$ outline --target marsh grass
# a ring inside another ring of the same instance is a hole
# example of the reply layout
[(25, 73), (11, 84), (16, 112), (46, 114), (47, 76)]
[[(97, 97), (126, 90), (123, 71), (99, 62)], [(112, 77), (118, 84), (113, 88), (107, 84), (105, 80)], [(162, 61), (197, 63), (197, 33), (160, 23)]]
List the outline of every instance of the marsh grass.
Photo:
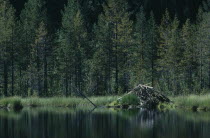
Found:
[[(75, 97), (67, 97), (69, 98), (64, 97), (60, 97), (44, 98), (34, 97), (24, 98), (16, 97), (12, 97), (10, 98), (4, 98), (0, 99), (0, 107), (5, 108), (10, 107), (14, 107), (15, 109), (19, 109), (22, 105), (25, 107), (68, 107), (72, 108), (81, 107), (89, 107), (94, 106), (86, 99)], [(102, 97), (89, 97), (89, 98), (95, 105), (100, 106), (104, 106), (110, 103), (118, 98), (118, 96), (104, 96)]]
[(22, 109), (23, 107), (21, 100), (21, 98), (19, 97), (10, 97), (8, 98), (4, 98), (0, 99), (0, 108), (13, 108), (14, 110), (18, 110), (17, 111)]
[(39, 107), (44, 107), (48, 106), (53, 107), (75, 107), (81, 103), (82, 101), (82, 99), (80, 98), (67, 98), (61, 97), (45, 98), (32, 97), (30, 98), (24, 98), (23, 97), (22, 102), (24, 106)]
[[(120, 96), (106, 96), (102, 97), (90, 97), (90, 100), (95, 104), (98, 106), (105, 106), (118, 99)], [(83, 102), (84, 105), (84, 102), (88, 103), (86, 102), (88, 101), (84, 101)]]
[(129, 93), (122, 96), (122, 97), (115, 100), (111, 102), (110, 102), (109, 106), (113, 107), (116, 106), (122, 106), (126, 105), (135, 106), (139, 105), (139, 100), (138, 96), (137, 96), (133, 93)]
[(181, 96), (173, 98), (170, 99), (174, 102), (175, 105), (179, 107), (188, 108), (190, 109), (194, 107), (195, 108), (198, 110), (200, 109), (201, 110), (209, 110), (210, 108), (210, 94), (206, 95), (197, 95)]
[(122, 98), (120, 102), (120, 104), (124, 105), (128, 104), (126, 105), (139, 105), (139, 100), (137, 96), (135, 94), (131, 93), (132, 94), (128, 94), (123, 97)]

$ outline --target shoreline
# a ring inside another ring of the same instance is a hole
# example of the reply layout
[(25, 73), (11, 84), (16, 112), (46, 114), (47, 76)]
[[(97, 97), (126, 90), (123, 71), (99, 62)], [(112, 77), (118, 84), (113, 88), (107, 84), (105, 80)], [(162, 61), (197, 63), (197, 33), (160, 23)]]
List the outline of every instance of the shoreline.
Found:
[(158, 107), (160, 110), (169, 110), (173, 109), (177, 110), (181, 109), (182, 110), (187, 110), (197, 112), (197, 111), (206, 112), (210, 112), (210, 94), (206, 94), (204, 95), (190, 95), (182, 96), (172, 97), (170, 98), (172, 102), (173, 103), (168, 104), (162, 103), (159, 104)]
[[(11, 109), (18, 110), (27, 107), (49, 107), (65, 107), (69, 108), (86, 107), (92, 107), (93, 105), (88, 101), (86, 99), (74, 97), (52, 97), (48, 98), (32, 97), (25, 98), (19, 97), (9, 97), (7, 98), (1, 98), (0, 101), (0, 109)], [(98, 106), (103, 106), (107, 105), (113, 101), (118, 99), (120, 97), (118, 96), (102, 96), (98, 97), (89, 97), (90, 100)]]
[[(29, 107), (33, 108), (38, 107), (52, 107), (57, 108), (61, 107), (74, 108), (83, 107), (87, 108), (90, 107), (94, 107), (92, 104), (85, 99), (74, 97), (55, 97), (47, 98), (31, 97), (27, 98), (15, 97), (10, 97), (6, 98), (0, 98), (0, 110), (5, 109), (9, 109), (20, 110), (23, 108)], [(173, 103), (161, 103), (157, 106), (157, 110), (162, 110), (160, 111), (169, 110), (177, 110), (181, 109), (182, 110), (199, 111), (206, 112), (210, 112), (210, 96), (209, 94), (207, 95), (196, 95), (182, 96), (172, 97), (170, 98), (172, 102)], [(134, 105), (132, 100), (131, 103), (133, 104), (123, 104), (115, 106), (115, 105), (111, 106), (111, 104), (120, 98), (120, 96), (102, 96), (98, 97), (89, 97), (91, 101), (99, 107), (113, 108), (132, 109), (138, 108), (141, 106), (135, 105)]]

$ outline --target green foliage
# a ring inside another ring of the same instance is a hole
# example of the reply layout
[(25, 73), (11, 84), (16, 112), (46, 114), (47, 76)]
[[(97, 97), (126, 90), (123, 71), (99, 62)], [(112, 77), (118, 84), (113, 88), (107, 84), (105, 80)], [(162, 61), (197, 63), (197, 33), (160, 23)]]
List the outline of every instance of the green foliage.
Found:
[[(0, 25), (2, 29), (0, 31), (0, 42), (1, 44), (7, 42), (9, 40), (11, 40), (12, 32), (13, 27), (14, 29), (15, 23), (15, 19), (14, 15), (15, 11), (13, 7), (10, 5), (9, 1), (5, 0), (1, 0), (0, 3)], [(4, 51), (6, 50), (1, 50)]]
[(162, 76), (161, 79), (168, 83), (165, 89), (162, 85), (163, 89), (161, 90), (165, 91), (174, 92), (173, 94), (177, 93), (179, 90), (177, 86), (179, 85), (180, 81), (178, 75), (179, 77), (180, 71), (180, 64), (182, 57), (182, 50), (183, 52), (182, 45), (180, 40), (180, 36), (179, 25), (180, 25), (179, 21), (176, 16), (174, 17), (173, 22), (167, 10), (165, 14), (163, 17), (161, 24), (159, 28), (160, 36), (160, 44), (158, 48), (158, 56), (159, 54), (158, 64), (159, 68), (158, 68), (161, 73), (159, 74)]
[(15, 18), (15, 11), (13, 7), (10, 4), (8, 0), (0, 0), (0, 38), (0, 54), (1, 68), (0, 73), (1, 71), (2, 76), (0, 79), (1, 82), (2, 80), (3, 88), (3, 93), (5, 96), (9, 96), (8, 89), (8, 72), (10, 57), (13, 50), (12, 44), (14, 43), (13, 40), (14, 36)]
[(99, 16), (98, 25), (94, 28), (95, 34), (96, 39), (94, 45), (95, 52), (91, 61), (92, 63), (91, 67), (93, 68), (93, 72), (91, 72), (91, 79), (94, 84), (93, 84), (96, 88), (96, 94), (98, 95), (101, 93), (116, 93), (114, 94), (123, 93), (128, 91), (129, 85), (129, 79), (128, 77), (130, 73), (129, 66), (129, 61), (130, 51), (132, 40), (132, 22), (129, 18), (131, 13), (127, 12), (128, 9), (126, 1), (115, 0), (108, 0), (107, 4), (103, 4), (104, 12)]
[[(65, 84), (63, 88), (64, 91), (66, 96), (71, 95), (72, 91), (77, 91), (77, 88), (80, 92), (85, 87), (82, 87), (84, 80), (83, 78), (85, 74), (86, 69), (85, 62), (87, 58), (86, 57), (86, 53), (88, 49), (86, 28), (84, 27), (84, 23), (83, 16), (81, 13), (78, 2), (73, 0), (69, 0), (67, 6), (64, 8), (62, 21), (62, 27), (59, 33), (59, 39), (60, 47), (58, 48), (59, 68), (60, 73), (62, 74), (61, 79), (62, 80), (60, 83), (64, 82)], [(72, 79), (77, 81), (71, 82)]]
[(136, 95), (132, 93), (129, 93), (122, 96), (122, 97), (117, 99), (117, 100), (114, 101), (107, 105), (112, 107), (117, 106), (125, 106), (123, 105), (128, 106), (126, 105), (132, 106), (136, 106), (140, 104), (140, 102), (138, 96), (136, 96)]
[(173, 98), (172, 97), (172, 101), (174, 101), (174, 104), (179, 107), (187, 108), (192, 109), (192, 107), (201, 108), (199, 109), (204, 108), (209, 108), (210, 106), (210, 102), (209, 104), (210, 99), (210, 95), (208, 94), (206, 95), (197, 95), (181, 96)]
[(6, 98), (0, 99), (0, 107), (5, 108), (12, 108), (13, 110), (18, 111), (22, 109), (23, 107), (21, 100), (21, 98), (19, 97), (9, 97), (11, 98)]
[(139, 99), (135, 94), (131, 93), (132, 94), (128, 94), (122, 97), (122, 99), (120, 99), (120, 104), (123, 105), (139, 105), (139, 101), (140, 103)]
[(171, 103), (160, 103), (159, 105), (158, 103), (157, 109), (161, 111), (163, 111), (172, 110), (176, 108), (175, 104)]
[(140, 11), (136, 16), (137, 20), (135, 26), (135, 34), (134, 32), (135, 40), (135, 46), (131, 48), (134, 48), (130, 50), (132, 50), (132, 58), (133, 62), (132, 66), (134, 75), (132, 77), (133, 81), (136, 82), (144, 83), (148, 83), (147, 78), (147, 70), (148, 68), (146, 67), (147, 63), (146, 64), (147, 54), (146, 52), (148, 47), (147, 41), (148, 43), (147, 38), (148, 36), (147, 23), (143, 7), (142, 8), (141, 6)]
[[(26, 107), (74, 107), (80, 108), (78, 107), (90, 107), (94, 106), (85, 99), (74, 97), (64, 97), (48, 98), (44, 98), (32, 97), (26, 98), (12, 97), (10, 98), (6, 98), (0, 99), (0, 107), (11, 107), (15, 109), (21, 109), (19, 108), (23, 106)], [(104, 106), (118, 98), (117, 96), (104, 96), (102, 97), (89, 97), (92, 102), (98, 106)]]
[(45, 2), (41, 0), (28, 0), (27, 4), (26, 2), (25, 5), (25, 6), (21, 13), (20, 18), (21, 25), (22, 27), (22, 36), (23, 34), (25, 38), (28, 38), (24, 40), (26, 41), (25, 43), (33, 44), (35, 40), (36, 32), (36, 28), (37, 30), (39, 26), (42, 21), (45, 22), (46, 20), (46, 11), (44, 5), (45, 7)]
[(22, 109), (23, 107), (21, 100), (19, 99), (20, 100), (15, 100), (13, 103), (13, 109), (16, 111), (18, 111)]
[(42, 79), (41, 81), (42, 71), (42, 57), (43, 45), (41, 47), (41, 45), (37, 40), (38, 35), (40, 30), (40, 24), (43, 23), (45, 24), (47, 21), (45, 5), (45, 1), (41, 0), (29, 0), (25, 3), (23, 11), (21, 11), (20, 18), (17, 25), (16, 35), (19, 39), (15, 40), (17, 41), (17, 47), (19, 47), (15, 53), (19, 59), (17, 63), (18, 69), (16, 68), (17, 72), (21, 72), (18, 76), (17, 74), (15, 75), (20, 77), (17, 80), (19, 88), (19, 95), (24, 96), (33, 95), (34, 93), (38, 93), (38, 95), (43, 96), (42, 93), (41, 87)]
[(183, 24), (178, 18), (180, 16), (173, 16), (169, 12), (171, 9), (166, 10), (160, 23), (161, 24), (157, 24), (153, 12), (148, 16), (143, 7), (140, 7), (133, 12), (130, 6), (132, 2), (124, 0), (107, 0), (106, 2), (93, 0), (85, 1), (68, 0), (62, 12), (62, 21), (61, 26), (56, 33), (52, 32), (52, 24), (49, 20), (47, 9), (49, 3), (42, 0), (28, 0), (20, 14), (20, 18), (15, 18), (15, 10), (7, 0), (0, 0), (0, 76), (0, 96), (22, 96), (24, 97), (37, 95), (42, 97), (57, 96), (78, 96), (80, 92), (90, 96), (95, 95), (103, 95), (124, 94), (140, 83), (150, 85), (168, 95), (195, 94), (201, 93), (210, 89), (210, 41), (209, 37), (210, 27), (209, 0), (205, 1), (198, 11), (197, 18), (195, 22), (188, 20)]

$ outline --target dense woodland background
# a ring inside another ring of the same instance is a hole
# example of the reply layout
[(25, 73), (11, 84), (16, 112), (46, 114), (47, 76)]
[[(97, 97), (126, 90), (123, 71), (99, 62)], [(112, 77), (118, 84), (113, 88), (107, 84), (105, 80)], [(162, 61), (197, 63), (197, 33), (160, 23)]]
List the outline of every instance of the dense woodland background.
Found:
[(53, 96), (70, 96), (77, 95), (78, 91), (91, 95), (102, 95), (121, 94), (127, 92), (139, 83), (153, 86), (168, 95), (197, 94), (205, 93), (210, 91), (210, 0), (205, 1), (199, 0), (134, 0), (130, 1), (122, 0), (37, 0), (10, 0), (0, 0), (0, 96), (34, 96), (36, 95), (44, 97)]

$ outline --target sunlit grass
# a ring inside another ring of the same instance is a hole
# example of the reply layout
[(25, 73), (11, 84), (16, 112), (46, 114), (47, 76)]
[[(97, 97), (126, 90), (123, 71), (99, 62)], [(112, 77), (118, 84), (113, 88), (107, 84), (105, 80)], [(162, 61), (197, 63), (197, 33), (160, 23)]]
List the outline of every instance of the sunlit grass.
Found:
[[(27, 106), (34, 107), (73, 107), (71, 108), (79, 107), (83, 107), (81, 106), (87, 107), (94, 106), (86, 99), (75, 97), (57, 97), (47, 98), (31, 97), (27, 98), (15, 97), (11, 97), (9, 98), (1, 98), (0, 101), (0, 108), (6, 108), (10, 106), (14, 107), (18, 107), (19, 104), (23, 105), (25, 107), (29, 107)], [(104, 106), (110, 103), (118, 98), (118, 96), (103, 96), (99, 97), (89, 97), (90, 100), (97, 106)]]
[(122, 97), (115, 100), (111, 102), (110, 102), (109, 106), (113, 107), (116, 106), (126, 106), (130, 105), (131, 106), (135, 106), (139, 105), (139, 100), (138, 96), (133, 93), (129, 93), (122, 96)]
[(210, 94), (206, 95), (196, 95), (182, 96), (174, 97), (176, 98), (171, 98), (172, 101), (174, 101), (174, 104), (181, 107), (192, 108), (190, 107), (205, 108), (210, 108)]
[(14, 110), (18, 110), (22, 109), (23, 105), (22, 104), (21, 98), (19, 97), (11, 97), (7, 98), (1, 98), (0, 101), (0, 108), (13, 108)]
[(25, 98), (21, 99), (22, 102), (24, 106), (40, 107), (48, 106), (55, 107), (74, 107), (81, 103), (82, 101), (82, 99), (80, 98), (67, 98), (59, 97), (47, 98), (43, 98), (33, 97), (31, 98)]
[(91, 97), (90, 99), (92, 102), (98, 106), (104, 106), (118, 99), (120, 97), (118, 96), (105, 96), (103, 97)]

